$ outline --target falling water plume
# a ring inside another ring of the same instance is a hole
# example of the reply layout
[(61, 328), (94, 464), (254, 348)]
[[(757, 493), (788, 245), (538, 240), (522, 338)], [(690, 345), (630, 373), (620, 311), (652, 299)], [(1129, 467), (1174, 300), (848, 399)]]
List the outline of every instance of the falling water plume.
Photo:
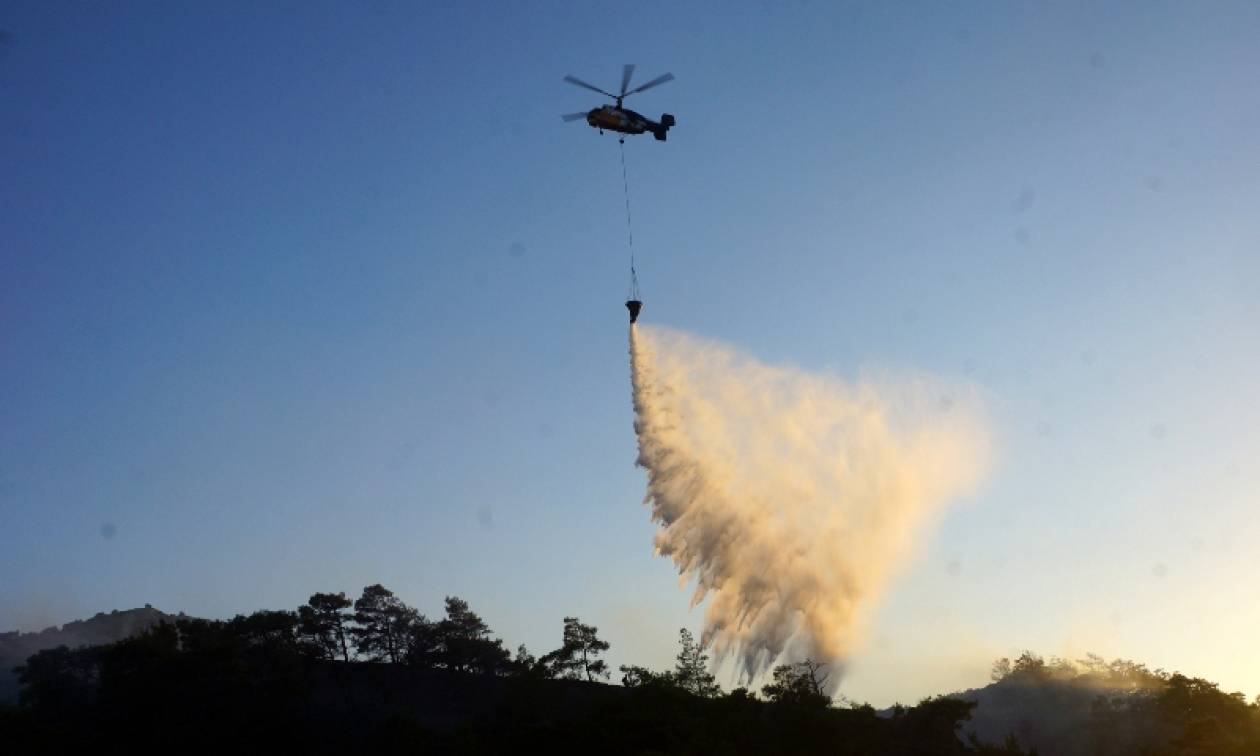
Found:
[(864, 617), (911, 555), (918, 538), (946, 504), (976, 488), (986, 468), (988, 438), (979, 405), (965, 389), (927, 378), (848, 381), (762, 364), (727, 347), (675, 331), (632, 324), (630, 342), (638, 461), (648, 474), (646, 501), (659, 528), (654, 540), (657, 553), (672, 558), (683, 580), (696, 583), (692, 605), (705, 604), (703, 641), (712, 647), (717, 658), (733, 660), (745, 679), (753, 678), (775, 663), (810, 657), (842, 666), (859, 644)]

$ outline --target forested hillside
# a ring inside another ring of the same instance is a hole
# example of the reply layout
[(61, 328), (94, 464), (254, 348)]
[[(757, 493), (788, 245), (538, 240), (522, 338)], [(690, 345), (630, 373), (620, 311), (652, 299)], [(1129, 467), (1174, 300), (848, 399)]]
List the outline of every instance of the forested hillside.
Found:
[[(836, 706), (825, 693), (827, 666), (811, 660), (780, 667), (761, 691), (723, 691), (714, 680), (706, 653), (686, 629), (679, 632), (679, 652), (673, 669), (657, 671), (638, 666), (622, 666), (616, 686), (602, 656), (609, 648), (594, 626), (568, 616), (558, 628), (558, 648), (536, 656), (521, 645), (512, 654), (464, 600), (448, 596), (442, 619), (427, 619), (377, 584), (352, 602), (342, 594), (317, 594), (295, 611), (263, 611), (225, 621), (179, 618), (164, 621), (131, 638), (100, 646), (41, 650), (20, 667), (21, 705), (0, 709), (0, 742), (16, 753), (49, 753), (94, 748), (103, 742), (125, 742), (139, 752), (196, 744), (199, 749), (238, 750), (243, 746), (315, 752), (410, 751), (452, 753), (706, 754), (710, 753), (861, 754), (878, 753), (967, 754), (958, 732), (973, 704), (945, 698), (927, 700), (887, 718), (868, 706)], [(1020, 753), (1019, 749), (985, 749), (989, 753)]]
[(0, 745), (20, 754), (88, 749), (101, 742), (125, 741), (141, 752), (187, 743), (226, 751), (251, 746), (315, 752), (413, 751), (442, 753), (783, 754), (1049, 754), (1115, 756), (1124, 754), (1241, 756), (1260, 753), (1260, 705), (1220, 691), (1214, 683), (1123, 661), (1043, 659), (1032, 653), (996, 662), (991, 686), (878, 712), (870, 706), (828, 696), (830, 666), (814, 659), (780, 665), (760, 689), (723, 690), (712, 675), (709, 656), (688, 630), (679, 630), (676, 664), (665, 671), (630, 664), (611, 671), (603, 658), (609, 647), (595, 626), (568, 616), (557, 626), (557, 648), (537, 655), (520, 645), (512, 653), (465, 600), (447, 596), (442, 618), (427, 619), (381, 585), (372, 585), (353, 601), (340, 593), (317, 593), (295, 610), (262, 611), (225, 621), (172, 617), (150, 609), (104, 615), (37, 636), (75, 641), (108, 631), (131, 636), (103, 644), (69, 643), (38, 651), (18, 666), (20, 704), (0, 706)]

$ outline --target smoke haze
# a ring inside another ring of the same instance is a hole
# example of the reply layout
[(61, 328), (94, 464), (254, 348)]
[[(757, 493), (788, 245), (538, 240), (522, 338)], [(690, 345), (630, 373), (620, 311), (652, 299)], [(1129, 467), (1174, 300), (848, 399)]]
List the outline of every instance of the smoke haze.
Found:
[(776, 662), (812, 657), (841, 666), (859, 644), (864, 617), (910, 555), (918, 536), (948, 502), (972, 490), (982, 480), (989, 444), (978, 402), (963, 389), (927, 379), (846, 382), (789, 368), (763, 365), (724, 346), (656, 326), (631, 326), (630, 342), (638, 463), (648, 471), (647, 504), (660, 527), (654, 539), (657, 552), (673, 559), (683, 582), (696, 581), (692, 605), (706, 603), (703, 639), (720, 659), (734, 660), (745, 679), (754, 677)]

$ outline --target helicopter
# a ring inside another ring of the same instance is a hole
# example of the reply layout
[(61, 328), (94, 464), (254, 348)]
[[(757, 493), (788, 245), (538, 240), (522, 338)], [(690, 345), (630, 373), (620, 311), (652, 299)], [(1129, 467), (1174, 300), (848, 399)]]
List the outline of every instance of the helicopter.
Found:
[(616, 105), (606, 105), (584, 112), (573, 113), (561, 116), (565, 123), (585, 119), (589, 125), (599, 130), (601, 134), (606, 130), (618, 132), (624, 135), (634, 135), (651, 132), (657, 141), (665, 141), (668, 130), (676, 123), (675, 116), (664, 113), (658, 123), (638, 113), (621, 106), (624, 98), (670, 81), (674, 78), (673, 73), (667, 73), (627, 92), (636, 65), (627, 63), (623, 69), (620, 95), (615, 95), (567, 74), (562, 81), (597, 92), (613, 99)]

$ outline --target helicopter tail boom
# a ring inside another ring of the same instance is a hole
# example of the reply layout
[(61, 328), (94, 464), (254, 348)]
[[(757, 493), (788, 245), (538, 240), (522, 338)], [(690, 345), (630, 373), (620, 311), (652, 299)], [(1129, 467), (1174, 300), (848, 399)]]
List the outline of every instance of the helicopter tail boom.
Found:
[(652, 130), (654, 137), (659, 141), (666, 141), (667, 132), (676, 122), (675, 117), (670, 114), (663, 114), (659, 123)]

